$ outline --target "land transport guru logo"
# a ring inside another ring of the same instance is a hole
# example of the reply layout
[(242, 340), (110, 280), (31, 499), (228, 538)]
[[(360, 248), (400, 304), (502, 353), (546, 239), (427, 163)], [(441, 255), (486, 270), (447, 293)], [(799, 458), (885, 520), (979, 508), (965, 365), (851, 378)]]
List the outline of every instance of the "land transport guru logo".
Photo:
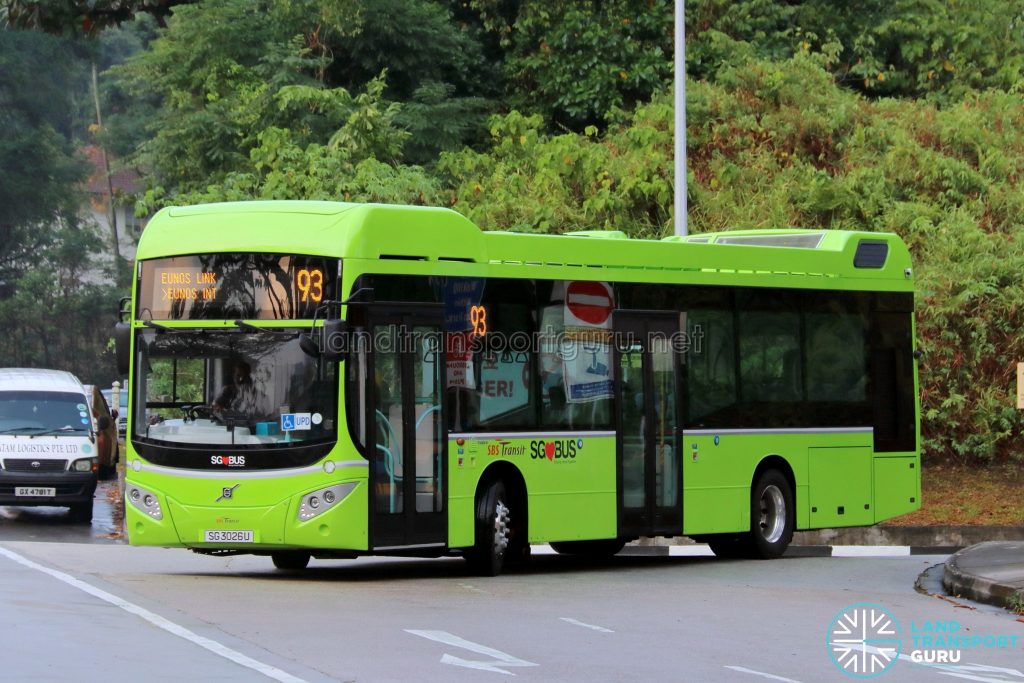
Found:
[[(978, 678), (968, 674), (969, 670), (983, 673), (993, 671), (981, 664), (960, 664), (965, 651), (1001, 649), (1016, 649), (1022, 637), (1017, 635), (998, 635), (970, 633), (956, 620), (939, 620), (911, 621), (908, 636), (913, 648), (908, 653), (902, 654), (901, 626), (898, 620), (882, 606), (868, 603), (858, 603), (845, 608), (831, 622), (825, 639), (832, 662), (845, 674), (854, 678), (873, 678), (886, 672), (899, 660), (974, 680), (996, 680), (992, 678)], [(1020, 672), (1000, 669), (1003, 674), (1008, 672), (1021, 676)]]
[(867, 603), (858, 603), (848, 607), (836, 615), (829, 627), (826, 642), (832, 661), (843, 673), (856, 678), (871, 678), (882, 674), (894, 665), (899, 656), (902, 644), (899, 622), (883, 606)]

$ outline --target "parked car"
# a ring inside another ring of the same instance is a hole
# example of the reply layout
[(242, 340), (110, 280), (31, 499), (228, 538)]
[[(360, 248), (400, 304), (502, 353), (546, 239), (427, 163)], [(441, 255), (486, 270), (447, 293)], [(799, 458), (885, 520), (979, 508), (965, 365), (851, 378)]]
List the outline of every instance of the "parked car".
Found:
[[(109, 403), (98, 387), (91, 385), (85, 385), (84, 388), (90, 401), (90, 407), (93, 418), (96, 435), (96, 444), (99, 463), (99, 472), (101, 479), (114, 474), (119, 457), (119, 449), (117, 428), (115, 424), (117, 413), (110, 410)], [(101, 421), (106, 427), (100, 427)]]
[(55, 370), (0, 368), (0, 505), (36, 506), (41, 505), (69, 506), (74, 519), (85, 522), (91, 521), (101, 455), (98, 451), (98, 433), (112, 428), (110, 415), (92, 416), (91, 396), (77, 378), (69, 372)]
[(106, 388), (101, 390), (102, 394), (111, 408), (112, 415), (116, 418), (117, 432), (119, 437), (123, 439), (125, 437), (127, 429), (128, 403), (127, 380), (124, 381), (119, 392), (119, 405), (115, 406), (113, 402), (113, 392), (112, 388)]

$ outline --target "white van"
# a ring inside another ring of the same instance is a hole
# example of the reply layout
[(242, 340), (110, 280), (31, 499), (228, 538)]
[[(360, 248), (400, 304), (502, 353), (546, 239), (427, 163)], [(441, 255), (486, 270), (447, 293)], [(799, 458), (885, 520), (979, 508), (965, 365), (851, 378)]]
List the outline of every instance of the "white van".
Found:
[(74, 519), (85, 522), (91, 521), (93, 498), (97, 483), (99, 464), (95, 430), (108, 428), (110, 417), (104, 416), (94, 423), (89, 400), (81, 382), (70, 372), (38, 369), (0, 368), (0, 505), (34, 506), (39, 505), (69, 506)]

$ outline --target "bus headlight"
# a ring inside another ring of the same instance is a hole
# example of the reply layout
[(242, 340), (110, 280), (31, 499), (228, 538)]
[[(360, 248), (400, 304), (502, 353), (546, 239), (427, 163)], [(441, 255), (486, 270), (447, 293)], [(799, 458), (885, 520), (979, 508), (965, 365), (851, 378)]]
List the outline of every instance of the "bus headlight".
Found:
[(300, 521), (306, 521), (332, 508), (349, 494), (355, 487), (355, 482), (347, 482), (315, 491), (302, 497), (299, 508), (298, 517)]
[(132, 505), (152, 518), (156, 520), (161, 520), (163, 516), (161, 507), (157, 496), (153, 493), (142, 487), (134, 485), (128, 485), (126, 491), (126, 498)]
[(75, 460), (72, 465), (73, 470), (79, 472), (98, 471), (98, 461), (94, 458), (85, 458), (83, 459)]

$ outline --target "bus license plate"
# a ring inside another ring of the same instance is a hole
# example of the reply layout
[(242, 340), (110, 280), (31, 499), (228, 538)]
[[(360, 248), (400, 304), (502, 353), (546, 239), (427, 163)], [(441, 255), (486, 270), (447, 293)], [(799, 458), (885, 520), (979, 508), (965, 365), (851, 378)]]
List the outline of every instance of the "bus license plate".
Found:
[(254, 532), (251, 530), (204, 530), (204, 542), (211, 543), (254, 543)]
[(53, 487), (16, 487), (15, 492), (15, 496), (36, 497), (52, 497), (56, 495), (56, 489)]

